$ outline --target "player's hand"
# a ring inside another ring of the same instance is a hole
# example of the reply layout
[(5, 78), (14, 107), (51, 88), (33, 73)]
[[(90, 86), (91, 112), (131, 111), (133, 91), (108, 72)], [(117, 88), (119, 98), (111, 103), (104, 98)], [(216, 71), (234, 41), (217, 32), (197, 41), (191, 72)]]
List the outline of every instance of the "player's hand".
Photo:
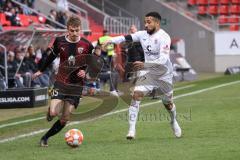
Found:
[(79, 70), (79, 72), (77, 74), (78, 77), (83, 78), (86, 76), (86, 72), (83, 70)]
[(144, 67), (144, 63), (140, 61), (135, 61), (133, 64), (133, 68), (135, 71), (142, 70)]
[(42, 72), (40, 71), (38, 71), (32, 75), (32, 79), (34, 80), (35, 79), (41, 75), (42, 75)]

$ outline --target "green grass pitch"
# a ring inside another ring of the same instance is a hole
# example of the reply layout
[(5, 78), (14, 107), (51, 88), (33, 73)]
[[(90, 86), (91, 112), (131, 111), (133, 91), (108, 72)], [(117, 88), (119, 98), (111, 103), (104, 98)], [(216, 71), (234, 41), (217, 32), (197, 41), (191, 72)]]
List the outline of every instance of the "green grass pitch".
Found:
[[(178, 90), (174, 93), (176, 97), (175, 101), (177, 108), (178, 117), (183, 133), (183, 137), (179, 139), (175, 138), (170, 127), (168, 114), (162, 104), (146, 97), (142, 104), (156, 102), (151, 105), (141, 108), (137, 125), (137, 134), (135, 140), (129, 141), (125, 139), (128, 127), (127, 115), (126, 111), (115, 114), (91, 121), (69, 126), (55, 136), (50, 139), (48, 148), (40, 148), (38, 145), (39, 140), (43, 133), (14, 140), (8, 142), (0, 143), (0, 160), (79, 160), (83, 159), (96, 160), (157, 160), (155, 159), (164, 160), (234, 160), (239, 159), (240, 155), (240, 138), (239, 134), (240, 130), (240, 93), (240, 75), (232, 76), (220, 76), (216, 78), (207, 79), (191, 82), (178, 83), (175, 88), (191, 85), (193, 87)], [(4, 139), (28, 133), (42, 129), (48, 129), (54, 122), (48, 123), (43, 119), (23, 124), (0, 128), (0, 141)], [(83, 144), (79, 148), (73, 149), (66, 145), (64, 141), (64, 133), (70, 128), (78, 128), (83, 132), (84, 136)], [(44, 116), (44, 112), (24, 117), (15, 118), (5, 121), (0, 121), (0, 125), (12, 122), (15, 122), (35, 117)], [(127, 105), (120, 100), (119, 106), (116, 110), (127, 108)], [(82, 110), (87, 109), (89, 102), (82, 105)], [(212, 88), (222, 84), (228, 84), (229, 85)], [(237, 82), (230, 85), (230, 82)], [(182, 94), (187, 96), (180, 97)], [(197, 93), (200, 89), (202, 92)], [(92, 102), (91, 105), (96, 105)]]

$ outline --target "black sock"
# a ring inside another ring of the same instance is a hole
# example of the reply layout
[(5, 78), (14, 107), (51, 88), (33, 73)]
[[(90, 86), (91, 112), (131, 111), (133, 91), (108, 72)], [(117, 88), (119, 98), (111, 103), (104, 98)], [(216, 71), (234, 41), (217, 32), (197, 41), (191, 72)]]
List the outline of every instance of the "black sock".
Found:
[(61, 120), (57, 120), (53, 125), (48, 131), (42, 138), (43, 139), (47, 140), (48, 138), (56, 134), (62, 130), (65, 126), (66, 125), (62, 125), (60, 121)]

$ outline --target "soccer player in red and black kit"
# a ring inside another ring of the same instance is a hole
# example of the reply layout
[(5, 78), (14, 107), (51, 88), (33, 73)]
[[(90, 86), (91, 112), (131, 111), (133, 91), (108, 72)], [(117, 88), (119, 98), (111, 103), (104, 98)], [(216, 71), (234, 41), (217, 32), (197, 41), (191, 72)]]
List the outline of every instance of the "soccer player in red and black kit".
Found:
[(33, 75), (33, 79), (41, 75), (46, 68), (52, 63), (54, 59), (58, 56), (60, 57), (60, 63), (58, 72), (56, 76), (56, 80), (54, 84), (54, 88), (51, 96), (51, 100), (47, 115), (47, 120), (50, 121), (56, 116), (60, 115), (60, 117), (40, 140), (40, 147), (48, 147), (48, 139), (62, 130), (68, 121), (69, 121), (71, 112), (78, 106), (83, 84), (86, 74), (89, 60), (88, 57), (92, 54), (93, 48), (92, 44), (87, 40), (81, 37), (80, 38), (81, 24), (81, 20), (77, 17), (70, 17), (67, 23), (67, 34), (61, 37), (57, 37), (54, 42), (53, 47), (50, 48), (51, 52), (41, 69)]

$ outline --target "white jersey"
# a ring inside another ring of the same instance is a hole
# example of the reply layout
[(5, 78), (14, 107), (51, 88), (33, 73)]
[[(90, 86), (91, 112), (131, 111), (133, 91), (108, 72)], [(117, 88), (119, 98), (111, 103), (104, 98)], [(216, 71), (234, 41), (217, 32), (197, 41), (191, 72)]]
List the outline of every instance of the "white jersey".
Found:
[(140, 31), (135, 33), (131, 35), (134, 42), (138, 40), (141, 44), (144, 51), (145, 63), (145, 68), (150, 74), (165, 76), (161, 78), (172, 78), (172, 69), (173, 71), (172, 65), (169, 54), (170, 54), (170, 47), (171, 41), (170, 37), (164, 30), (160, 29), (155, 33), (151, 35), (150, 35), (145, 31)]
[[(139, 31), (133, 34), (131, 34), (131, 36), (134, 42), (140, 42), (144, 51), (145, 63), (144, 65), (145, 71), (140, 71), (141, 75), (147, 73), (151, 74), (153, 77), (154, 75), (160, 78), (157, 79), (162, 80), (171, 81), (173, 74), (172, 75), (173, 69), (172, 64), (170, 60), (170, 47), (171, 41), (170, 37), (163, 29), (159, 29), (157, 32), (151, 35), (148, 34), (147, 31)], [(114, 43), (120, 43), (126, 39), (122, 36), (120, 37), (116, 37), (111, 40)]]

